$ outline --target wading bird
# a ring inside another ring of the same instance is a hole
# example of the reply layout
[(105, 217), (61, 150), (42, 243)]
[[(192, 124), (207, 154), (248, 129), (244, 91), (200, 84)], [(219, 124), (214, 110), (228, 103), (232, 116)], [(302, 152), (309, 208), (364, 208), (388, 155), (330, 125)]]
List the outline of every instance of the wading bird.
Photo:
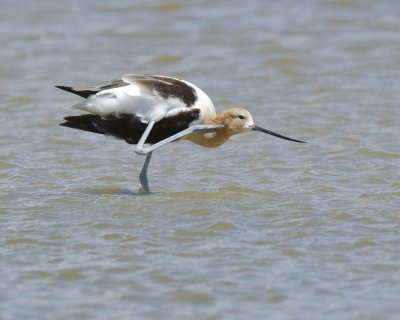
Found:
[(260, 131), (287, 140), (304, 143), (304, 141), (296, 140), (265, 129), (255, 125), (251, 115), (247, 110), (240, 108), (231, 108), (217, 114), (211, 100), (201, 89), (187, 81), (160, 75), (144, 75), (128, 74), (106, 85), (84, 87), (80, 88), (64, 86), (55, 87), (75, 94), (86, 99), (71, 107), (87, 112), (87, 114), (66, 117), (61, 126), (112, 136), (124, 140), (128, 143), (136, 145), (135, 153), (146, 156), (140, 175), (140, 180), (143, 190), (149, 191), (147, 172), (153, 151), (173, 141), (180, 140), (187, 140), (205, 147), (214, 148), (223, 144), (233, 135), (251, 131)]

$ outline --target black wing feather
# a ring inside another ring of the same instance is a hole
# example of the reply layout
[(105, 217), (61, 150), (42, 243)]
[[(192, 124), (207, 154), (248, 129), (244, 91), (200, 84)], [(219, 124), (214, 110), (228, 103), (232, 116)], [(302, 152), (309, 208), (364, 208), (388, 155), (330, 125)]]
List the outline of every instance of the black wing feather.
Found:
[(84, 98), (87, 98), (103, 90), (126, 86), (130, 84), (120, 79), (115, 79), (109, 84), (97, 86), (91, 86), (79, 88), (78, 87), (60, 86), (55, 86), (55, 87), (68, 92), (75, 94)]

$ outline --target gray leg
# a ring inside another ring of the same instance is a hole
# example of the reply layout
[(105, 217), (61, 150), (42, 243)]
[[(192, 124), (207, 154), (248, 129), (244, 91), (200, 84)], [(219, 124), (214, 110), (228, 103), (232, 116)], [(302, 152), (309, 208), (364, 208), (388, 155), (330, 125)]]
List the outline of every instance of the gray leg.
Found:
[(143, 191), (150, 192), (149, 186), (148, 183), (147, 172), (151, 158), (152, 154), (152, 152), (148, 153), (144, 162), (140, 175), (140, 180), (142, 187)]
[[(135, 152), (138, 154), (142, 155), (146, 155), (146, 157), (139, 177), (142, 186), (142, 190), (148, 192), (150, 191), (148, 183), (147, 173), (152, 154), (152, 152), (146, 154), (137, 152), (137, 148), (136, 146)], [(143, 146), (145, 143), (147, 138), (150, 133), (152, 128), (153, 128), (155, 122), (151, 121), (147, 126), (145, 131), (141, 137), (137, 145), (138, 146)]]
[(149, 192), (149, 188), (147, 176), (147, 172), (151, 158), (152, 152), (156, 149), (189, 134), (194, 133), (198, 133), (213, 132), (221, 128), (221, 126), (211, 125), (195, 125), (188, 128), (172, 136), (157, 143), (146, 148), (143, 147), (146, 142), (146, 140), (150, 133), (156, 121), (150, 121), (146, 128), (146, 129), (135, 148), (135, 153), (141, 155), (147, 155), (141, 171), (140, 176), (140, 180), (143, 190)]
[(171, 142), (193, 133), (199, 133), (214, 132), (222, 128), (224, 126), (214, 125), (194, 125), (176, 134), (157, 143), (146, 148), (144, 148), (144, 144), (155, 122), (153, 121), (148, 124), (148, 125), (140, 140), (136, 146), (135, 153), (142, 155), (145, 155)]
[(144, 145), (155, 123), (155, 121), (150, 121), (147, 126), (139, 141), (136, 146), (135, 151), (135, 153), (140, 155), (144, 155), (150, 152), (143, 152), (147, 149), (144, 149)]

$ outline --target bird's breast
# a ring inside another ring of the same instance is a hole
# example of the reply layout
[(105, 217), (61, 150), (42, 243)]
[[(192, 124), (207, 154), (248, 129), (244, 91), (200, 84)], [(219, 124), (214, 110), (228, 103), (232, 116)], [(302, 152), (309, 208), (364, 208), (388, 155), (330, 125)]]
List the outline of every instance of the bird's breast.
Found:
[(186, 136), (181, 140), (187, 140), (204, 147), (209, 148), (215, 148), (220, 146), (226, 142), (229, 138), (229, 134), (228, 136), (224, 131), (226, 130), (221, 129), (223, 130), (218, 130), (217, 132), (199, 133), (194, 133)]

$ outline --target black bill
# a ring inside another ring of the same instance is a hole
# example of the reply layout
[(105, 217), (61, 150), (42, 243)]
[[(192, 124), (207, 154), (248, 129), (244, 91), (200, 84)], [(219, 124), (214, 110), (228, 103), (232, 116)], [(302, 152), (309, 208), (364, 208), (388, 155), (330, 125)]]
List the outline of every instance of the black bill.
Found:
[(298, 140), (287, 137), (271, 131), (254, 125), (251, 130), (258, 131), (272, 135), (279, 138), (291, 141), (302, 143), (307, 143), (304, 141)]

